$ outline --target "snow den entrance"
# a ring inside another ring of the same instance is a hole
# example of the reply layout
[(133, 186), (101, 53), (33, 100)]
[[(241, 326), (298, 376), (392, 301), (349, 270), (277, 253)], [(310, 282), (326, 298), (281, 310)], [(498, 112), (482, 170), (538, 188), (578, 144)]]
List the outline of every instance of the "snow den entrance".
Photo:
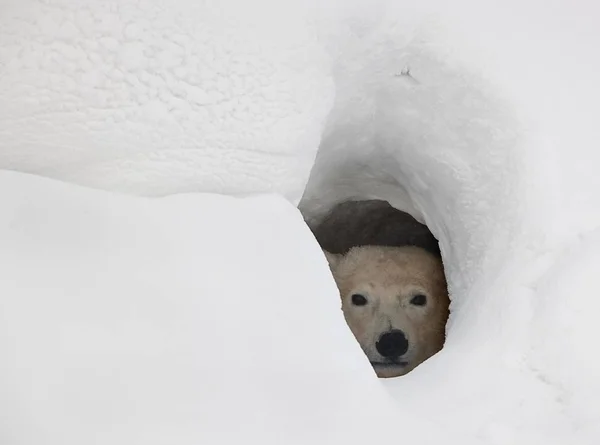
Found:
[(341, 310), (348, 325), (379, 378), (389, 378), (405, 375), (443, 348), (450, 301), (438, 241), (426, 226), (407, 213), (394, 208), (385, 200), (349, 200), (336, 205), (324, 218), (309, 227), (324, 252), (341, 297)]
[(478, 288), (503, 267), (502, 260), (515, 241), (513, 233), (518, 220), (516, 198), (521, 169), (519, 158), (515, 154), (518, 137), (518, 126), (501, 100), (487, 94), (490, 89), (479, 79), (465, 71), (442, 62), (432, 51), (418, 45), (407, 45), (396, 58), (393, 51), (386, 57), (374, 57), (359, 68), (353, 62), (352, 53), (342, 57), (337, 70), (337, 96), (307, 187), (299, 206), (309, 225), (317, 222), (336, 204), (343, 201), (376, 199), (388, 201), (394, 207), (410, 214), (428, 227), (439, 241), (452, 301), (447, 340), (452, 341), (454, 324), (469, 329), (475, 326), (461, 323), (463, 318), (468, 318), (467, 303)]

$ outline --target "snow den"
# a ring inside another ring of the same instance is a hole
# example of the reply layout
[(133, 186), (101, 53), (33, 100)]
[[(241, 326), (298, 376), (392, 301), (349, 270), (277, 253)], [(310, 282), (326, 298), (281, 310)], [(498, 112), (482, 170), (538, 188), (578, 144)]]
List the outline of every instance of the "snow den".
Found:
[[(30, 445), (45, 443), (77, 444), (318, 443), (390, 443), (390, 438), (413, 444), (595, 444), (600, 442), (600, 361), (593, 355), (600, 332), (597, 272), (600, 265), (600, 186), (597, 119), (600, 114), (598, 5), (594, 1), (482, 0), (331, 0), (327, 1), (261, 0), (118, 0), (0, 0), (0, 399), (0, 443)], [(317, 222), (336, 202), (381, 199), (426, 224), (439, 241), (452, 302), (444, 349), (403, 378), (378, 380), (340, 315), (339, 298), (324, 256), (302, 217)]]

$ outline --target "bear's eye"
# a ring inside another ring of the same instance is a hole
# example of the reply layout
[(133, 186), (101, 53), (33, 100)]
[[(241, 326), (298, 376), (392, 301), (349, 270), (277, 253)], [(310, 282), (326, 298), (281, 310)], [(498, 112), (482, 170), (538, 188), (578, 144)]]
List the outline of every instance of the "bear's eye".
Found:
[(351, 297), (352, 304), (358, 306), (363, 306), (367, 304), (367, 298), (360, 294), (353, 294)]
[(427, 297), (425, 295), (421, 294), (416, 294), (418, 295), (413, 296), (411, 300), (410, 301), (411, 304), (417, 306), (422, 306), (426, 305), (427, 301)]

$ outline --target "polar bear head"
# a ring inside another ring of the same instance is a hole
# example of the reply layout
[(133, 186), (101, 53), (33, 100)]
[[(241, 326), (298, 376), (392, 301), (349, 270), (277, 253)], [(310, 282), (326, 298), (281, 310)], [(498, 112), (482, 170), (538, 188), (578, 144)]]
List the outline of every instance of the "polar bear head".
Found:
[(449, 312), (449, 297), (442, 263), (439, 258), (423, 249), (411, 246), (400, 247), (362, 246), (353, 248), (343, 255), (325, 252), (341, 296), (343, 313), (349, 326), (379, 377), (393, 377), (406, 374), (442, 348), (445, 337), (445, 326)]

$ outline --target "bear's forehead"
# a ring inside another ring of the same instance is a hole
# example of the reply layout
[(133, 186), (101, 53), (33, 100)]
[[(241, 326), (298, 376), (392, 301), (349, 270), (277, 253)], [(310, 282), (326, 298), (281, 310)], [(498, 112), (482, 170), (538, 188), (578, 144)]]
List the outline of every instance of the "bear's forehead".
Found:
[(341, 272), (344, 276), (353, 281), (358, 281), (380, 283), (403, 285), (412, 284), (419, 284), (428, 281), (428, 277), (433, 278), (433, 274), (429, 271), (423, 268), (416, 267), (410, 264), (405, 264), (404, 267), (395, 263), (380, 263), (358, 262), (350, 265)]
[(379, 267), (405, 269), (411, 267), (426, 268), (435, 267), (439, 264), (437, 258), (422, 249), (413, 247), (395, 248), (391, 248), (371, 246), (366, 246), (358, 248), (352, 249), (345, 257), (347, 264), (354, 264), (363, 266), (368, 265), (375, 265)]
[(365, 275), (382, 278), (403, 279), (408, 279), (419, 276), (424, 277), (437, 274), (440, 268), (435, 262), (428, 259), (414, 258), (403, 258), (399, 259), (382, 257), (374, 259), (360, 258), (351, 258), (346, 265), (346, 269), (356, 275)]
[(410, 258), (401, 260), (386, 258), (379, 258), (375, 260), (367, 258), (352, 258), (345, 264), (341, 265), (340, 276), (342, 283), (349, 287), (368, 286), (375, 288), (388, 288), (392, 290), (401, 290), (405, 288), (422, 288), (426, 290), (433, 290), (438, 284), (443, 273), (441, 266), (432, 261), (411, 261)]
[(383, 288), (391, 290), (399, 290), (419, 288), (429, 289), (433, 284), (433, 279), (430, 279), (421, 273), (411, 273), (408, 271), (391, 271), (361, 270), (359, 269), (348, 276), (348, 283), (352, 286), (362, 286), (374, 289), (372, 290)]

